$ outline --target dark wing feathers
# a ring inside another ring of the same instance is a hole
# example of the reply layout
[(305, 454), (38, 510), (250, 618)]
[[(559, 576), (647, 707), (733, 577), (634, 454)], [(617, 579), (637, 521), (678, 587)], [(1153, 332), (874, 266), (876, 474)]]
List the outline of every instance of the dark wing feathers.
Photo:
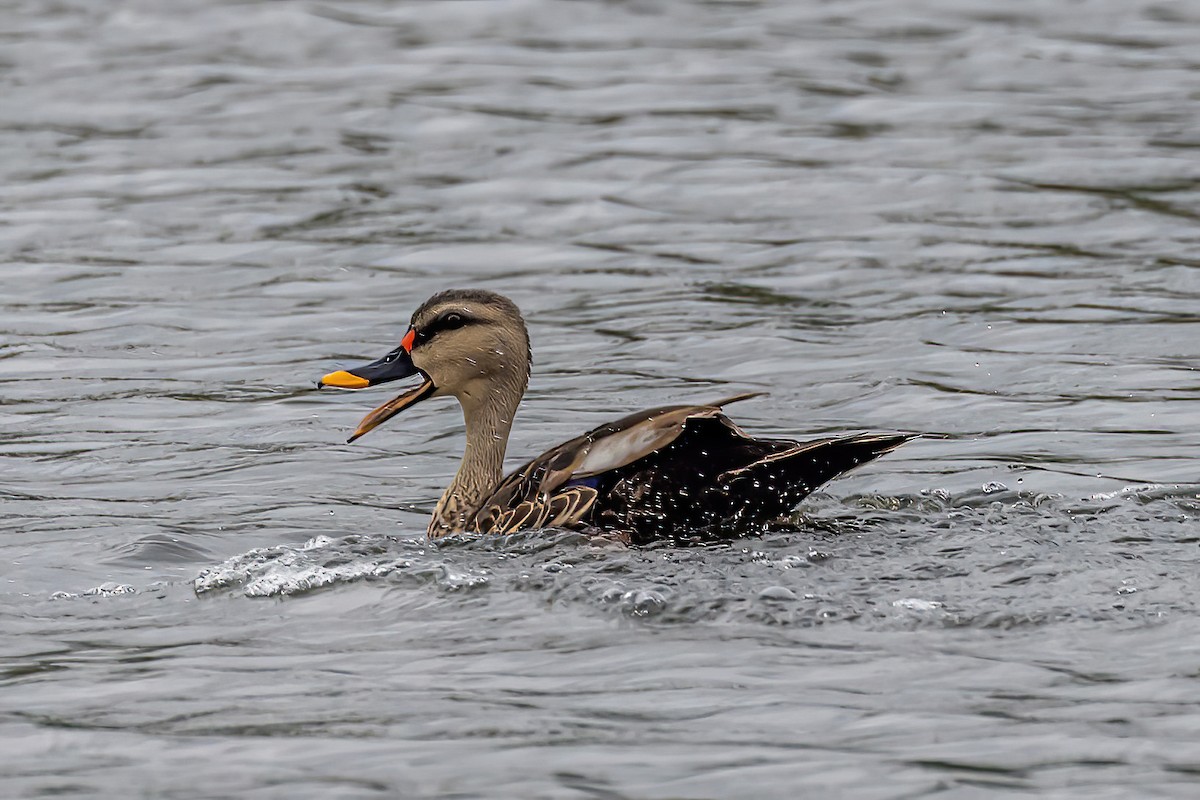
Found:
[(599, 496), (594, 514), (601, 527), (625, 531), (635, 544), (659, 539), (700, 540), (724, 538), (755, 529), (790, 512), (802, 499), (829, 480), (902, 445), (911, 435), (860, 435), (798, 443), (793, 441), (752, 439), (741, 434), (723, 419), (699, 419), (689, 422), (685, 433), (665, 448), (614, 473), (612, 482), (598, 485)]
[(716, 481), (733, 497), (743, 498), (736, 511), (736, 521), (751, 516), (764, 522), (788, 513), (811, 492), (830, 480), (897, 448), (914, 437), (908, 434), (864, 434), (796, 444), (792, 447), (766, 456), (752, 463), (722, 473)]

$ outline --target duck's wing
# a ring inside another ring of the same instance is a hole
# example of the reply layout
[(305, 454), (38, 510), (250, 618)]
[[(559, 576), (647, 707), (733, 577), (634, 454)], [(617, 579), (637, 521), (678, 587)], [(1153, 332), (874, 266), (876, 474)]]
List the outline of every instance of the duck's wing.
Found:
[(717, 420), (732, 434), (743, 439), (750, 439), (721, 413), (722, 406), (764, 394), (756, 392), (736, 395), (705, 405), (674, 405), (643, 410), (599, 427), (544, 452), (504, 478), (475, 514), (473, 527), (480, 532), (501, 533), (530, 528), (575, 525), (587, 519), (597, 501), (600, 476), (610, 474), (668, 446), (681, 436), (691, 420)]

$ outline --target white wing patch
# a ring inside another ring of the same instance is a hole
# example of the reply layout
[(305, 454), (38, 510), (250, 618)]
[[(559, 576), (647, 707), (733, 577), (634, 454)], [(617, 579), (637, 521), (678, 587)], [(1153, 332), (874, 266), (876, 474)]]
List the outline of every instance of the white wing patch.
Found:
[(673, 425), (665, 428), (642, 424), (610, 436), (603, 437), (592, 443), (586, 455), (574, 470), (574, 475), (585, 475), (599, 473), (624, 466), (644, 456), (675, 439), (679, 435), (682, 425)]

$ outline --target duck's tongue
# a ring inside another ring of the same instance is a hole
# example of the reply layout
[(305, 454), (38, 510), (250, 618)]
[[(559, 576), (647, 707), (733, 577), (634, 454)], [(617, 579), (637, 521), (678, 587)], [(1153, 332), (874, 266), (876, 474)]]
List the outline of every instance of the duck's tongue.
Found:
[(398, 396), (368, 413), (361, 421), (353, 435), (346, 442), (351, 443), (376, 427), (405, 409), (414, 405), (429, 397), (437, 390), (431, 379), (427, 378), (422, 384)]

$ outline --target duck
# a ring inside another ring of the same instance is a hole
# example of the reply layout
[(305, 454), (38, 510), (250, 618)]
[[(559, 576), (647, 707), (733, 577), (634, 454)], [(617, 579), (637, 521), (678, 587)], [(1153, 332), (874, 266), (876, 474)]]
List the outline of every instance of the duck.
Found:
[(743, 392), (709, 403), (662, 406), (635, 412), (550, 448), (506, 475), (502, 470), (514, 418), (528, 386), (532, 362), (530, 339), (521, 311), (508, 297), (483, 289), (451, 289), (435, 294), (416, 309), (398, 346), (381, 358), (364, 366), (331, 372), (320, 379), (317, 386), (357, 390), (420, 375), (421, 382), (366, 414), (346, 443), (353, 442), (395, 416), (431, 398), (454, 397), (462, 408), (467, 442), (459, 469), (437, 502), (426, 532), (433, 539), (453, 534), (507, 534), (531, 529), (562, 528), (608, 536), (636, 546), (656, 541), (701, 542), (732, 538), (759, 531), (793, 511), (806, 496), (833, 478), (892, 451), (918, 435), (909, 433), (863, 433), (803, 441), (757, 438), (746, 433), (724, 413), (724, 407), (765, 393)]

